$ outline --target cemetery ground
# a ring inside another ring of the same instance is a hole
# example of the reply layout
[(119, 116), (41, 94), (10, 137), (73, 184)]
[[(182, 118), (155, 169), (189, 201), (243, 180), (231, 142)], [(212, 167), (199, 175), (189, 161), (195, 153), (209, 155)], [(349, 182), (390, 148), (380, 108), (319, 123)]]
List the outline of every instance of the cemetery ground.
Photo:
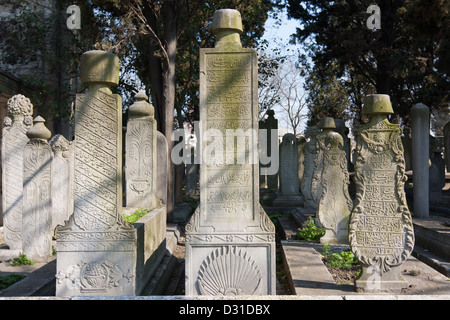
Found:
[[(292, 208), (278, 208), (269, 206), (264, 206), (276, 227), (277, 247), (277, 296), (270, 299), (294, 299), (311, 300), (324, 299), (329, 300), (340, 299), (417, 299), (434, 300), (447, 299), (450, 295), (449, 260), (444, 257), (444, 252), (449, 245), (450, 227), (448, 216), (444, 216), (442, 207), (438, 206), (428, 219), (413, 219), (417, 239), (413, 255), (402, 266), (402, 275), (409, 284), (408, 288), (398, 292), (386, 292), (375, 294), (355, 292), (353, 282), (358, 273), (359, 266), (354, 264), (347, 268), (342, 268), (342, 262), (334, 269), (324, 261), (334, 253), (344, 258), (349, 246), (323, 245), (319, 241), (297, 240), (300, 227), (307, 231), (311, 216), (303, 216), (299, 211)], [(50, 263), (25, 264), (20, 264), (18, 252), (7, 250), (0, 237), (0, 278), (18, 282), (6, 288), (0, 288), (0, 299), (8, 299), (32, 297), (40, 299), (72, 299), (63, 297), (55, 298), (55, 290), (56, 252)], [(160, 266), (156, 276), (152, 278), (138, 299), (155, 298), (162, 299), (181, 298), (185, 297), (184, 269), (185, 250), (184, 223), (169, 225), (166, 240), (168, 253)], [(17, 266), (12, 266), (11, 261), (17, 261)], [(19, 276), (16, 280), (11, 275)]]

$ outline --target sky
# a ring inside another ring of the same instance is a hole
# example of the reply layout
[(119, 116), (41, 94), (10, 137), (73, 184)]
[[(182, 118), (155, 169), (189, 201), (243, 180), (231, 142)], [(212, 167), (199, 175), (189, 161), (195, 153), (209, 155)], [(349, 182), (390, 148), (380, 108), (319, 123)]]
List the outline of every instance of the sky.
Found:
[[(289, 54), (289, 59), (294, 62), (296, 62), (298, 58), (298, 45), (289, 45), (290, 36), (295, 33), (297, 27), (299, 27), (299, 21), (292, 19), (288, 19), (286, 12), (280, 14), (281, 19), (278, 21), (271, 17), (268, 18), (265, 25), (265, 32), (263, 38), (269, 42), (269, 50), (272, 48), (282, 49), (282, 52)], [(287, 115), (279, 108), (274, 108), (275, 116), (279, 121), (279, 136), (281, 136), (288, 132), (294, 132), (289, 127), (287, 123)], [(299, 127), (300, 132), (304, 130), (306, 126), (306, 119)]]

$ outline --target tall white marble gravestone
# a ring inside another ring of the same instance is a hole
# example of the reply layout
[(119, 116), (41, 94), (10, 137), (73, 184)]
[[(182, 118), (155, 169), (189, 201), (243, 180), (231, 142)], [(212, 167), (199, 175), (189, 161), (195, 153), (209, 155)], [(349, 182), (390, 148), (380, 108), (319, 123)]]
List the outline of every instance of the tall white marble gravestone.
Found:
[(160, 204), (156, 196), (157, 148), (157, 126), (154, 117), (154, 107), (147, 102), (148, 98), (146, 94), (141, 90), (135, 95), (136, 101), (128, 108), (128, 117), (125, 141), (126, 148), (125, 161), (126, 201), (126, 207), (145, 208), (153, 209)]
[(311, 186), (314, 170), (314, 165), (315, 159), (317, 155), (317, 135), (320, 131), (319, 127), (313, 126), (309, 126), (305, 131), (305, 137), (307, 141), (304, 148), (304, 169), (301, 183), (300, 187), (301, 189), (301, 193), (304, 199), (304, 211), (307, 212), (315, 213), (315, 203), (312, 196), (311, 191)]
[(318, 126), (322, 131), (316, 135), (316, 144), (314, 162), (314, 168), (312, 176), (311, 185), (311, 196), (313, 200), (314, 209), (317, 214), (317, 212), (319, 203), (322, 195), (323, 185), (322, 181), (323, 165), (324, 153), (327, 147), (326, 144), (326, 139), (331, 132), (336, 129), (335, 123), (333, 117), (324, 117), (319, 122)]
[[(276, 293), (275, 260), (275, 231), (274, 226), (260, 205), (258, 180), (259, 170), (257, 138), (258, 132), (257, 56), (255, 50), (242, 48), (240, 38), (242, 31), (242, 23), (240, 14), (237, 10), (223, 9), (215, 12), (211, 28), (216, 37), (215, 48), (200, 50), (200, 153), (203, 159), (200, 170), (200, 203), (186, 227), (186, 295), (228, 296), (233, 295), (263, 295)], [(247, 141), (225, 146), (220, 142), (234, 140), (229, 134), (237, 129), (247, 132)], [(244, 152), (235, 149), (244, 146)], [(243, 155), (246, 161), (239, 161)]]
[(23, 218), (22, 222), (23, 246), (23, 253), (34, 262), (48, 262), (52, 257), (52, 238), (53, 234), (52, 223), (52, 167), (53, 153), (51, 148), (48, 143), (51, 133), (44, 125), (45, 120), (39, 116), (34, 119), (34, 124), (26, 133), (29, 140), (26, 145), (23, 152)]
[(280, 163), (279, 171), (280, 191), (277, 195), (277, 197), (273, 202), (273, 206), (292, 207), (300, 207), (303, 203), (303, 199), (300, 194), (298, 175), (298, 157), (297, 140), (293, 133), (286, 133), (283, 137), (282, 141), (279, 147)]
[(62, 134), (57, 134), (52, 137), (49, 143), (53, 151), (54, 156), (52, 163), (52, 231), (59, 225), (63, 226), (73, 212), (73, 146)]
[(330, 132), (325, 139), (325, 143), (326, 147), (323, 154), (322, 188), (323, 188), (321, 197), (318, 208), (318, 218), (325, 230), (325, 234), (320, 239), (320, 243), (337, 244), (348, 244), (348, 223), (353, 204), (348, 191), (349, 179), (347, 168), (347, 155), (346, 151), (340, 149), (344, 144), (344, 140), (340, 134), (336, 132)]
[(405, 164), (401, 139), (402, 129), (396, 124), (392, 124), (387, 120), (387, 115), (393, 112), (389, 96), (381, 94), (367, 96), (362, 112), (370, 117), (369, 122), (359, 128), (356, 133), (357, 144), (356, 149), (355, 175), (356, 191), (355, 202), (349, 224), (349, 239), (350, 247), (362, 266), (361, 274), (355, 281), (356, 290), (372, 292), (394, 290), (399, 290), (409, 285), (401, 276), (401, 265), (410, 255), (414, 246), (414, 234), (412, 220), (406, 201), (404, 186), (406, 180), (405, 171)]
[(56, 296), (104, 296), (135, 295), (136, 267), (136, 229), (125, 222), (122, 217), (122, 108), (120, 96), (111, 92), (111, 87), (117, 86), (119, 74), (119, 62), (116, 55), (102, 51), (95, 50), (86, 52), (81, 56), (80, 67), (81, 80), (88, 88), (88, 94), (77, 94), (75, 116), (75, 151), (74, 212), (70, 219), (57, 233), (57, 267)]
[(420, 102), (411, 108), (411, 129), (412, 151), (413, 186), (413, 213), (415, 217), (420, 218), (429, 217), (429, 162), (430, 126), (430, 117), (429, 108)]
[(29, 140), (26, 133), (33, 123), (33, 106), (29, 99), (19, 93), (9, 99), (7, 105), (7, 115), (4, 120), (4, 126), (2, 136), (2, 148), (1, 152), (2, 166), (2, 205), (3, 211), (4, 243), (12, 250), (22, 250), (22, 242), (23, 184), (23, 151), (26, 145)]

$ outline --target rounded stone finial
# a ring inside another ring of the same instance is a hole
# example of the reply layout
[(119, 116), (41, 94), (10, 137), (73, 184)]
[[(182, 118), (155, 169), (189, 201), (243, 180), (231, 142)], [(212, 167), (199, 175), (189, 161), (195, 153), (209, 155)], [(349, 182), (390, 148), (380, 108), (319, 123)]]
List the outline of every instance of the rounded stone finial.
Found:
[(131, 116), (135, 116), (133, 117), (142, 116), (154, 116), (154, 107), (147, 102), (148, 101), (148, 97), (143, 90), (140, 90), (135, 96), (136, 101), (130, 106), (128, 112), (130, 117)]
[(26, 132), (27, 137), (30, 139), (39, 139), (48, 140), (51, 136), (51, 132), (47, 129), (45, 125), (45, 121), (41, 116), (37, 116), (34, 120), (33, 122), (34, 122), (33, 126)]
[(240, 15), (239, 11), (232, 9), (221, 9), (215, 11), (211, 25), (211, 31), (216, 34), (222, 31), (233, 31), (242, 34), (243, 31), (241, 15)]
[(375, 114), (390, 114), (394, 113), (391, 104), (389, 95), (383, 94), (373, 94), (367, 96), (364, 101), (364, 106), (362, 110), (362, 114), (372, 115)]
[(318, 125), (319, 128), (322, 129), (336, 129), (336, 127), (334, 119), (331, 117), (325, 117), (321, 119)]
[(98, 50), (91, 50), (93, 51), (88, 51), (82, 54), (80, 61), (80, 76), (82, 83), (88, 86), (92, 84), (104, 84), (113, 87), (117, 86), (119, 82), (119, 58), (114, 54), (109, 52)]

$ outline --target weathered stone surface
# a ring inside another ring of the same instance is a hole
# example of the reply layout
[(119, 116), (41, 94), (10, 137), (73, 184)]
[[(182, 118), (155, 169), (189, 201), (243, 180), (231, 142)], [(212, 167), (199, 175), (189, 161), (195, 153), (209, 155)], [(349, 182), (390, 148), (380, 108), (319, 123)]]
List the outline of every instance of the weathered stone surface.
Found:
[(135, 95), (136, 102), (129, 107), (129, 115), (125, 140), (125, 149), (126, 147), (125, 160), (126, 202), (126, 207), (147, 208), (151, 209), (159, 206), (159, 201), (156, 196), (157, 148), (157, 125), (154, 116), (154, 108), (147, 102), (148, 98), (142, 90)]
[(280, 156), (280, 167), (279, 172), (280, 188), (280, 192), (277, 197), (273, 202), (273, 206), (286, 206), (297, 207), (302, 205), (303, 201), (299, 191), (298, 168), (298, 154), (296, 137), (291, 133), (286, 133), (283, 137), (279, 152)]
[[(200, 143), (203, 160), (200, 170), (200, 204), (186, 226), (186, 295), (198, 295), (275, 294), (275, 228), (259, 203), (258, 181), (259, 169), (257, 142), (258, 137), (257, 63), (256, 51), (249, 49), (242, 49), (239, 36), (239, 24), (233, 26), (232, 21), (240, 20), (240, 13), (234, 10), (226, 9), (216, 11), (212, 25), (221, 25), (219, 29), (213, 29), (217, 41), (214, 49), (200, 49)], [(220, 137), (225, 137), (227, 129), (240, 130), (247, 133), (244, 140), (232, 146), (220, 143)], [(213, 147), (217, 152), (215, 156), (210, 151)], [(240, 154), (238, 148), (245, 149)]]
[(319, 122), (318, 127), (323, 131), (316, 135), (316, 151), (314, 161), (314, 170), (312, 175), (311, 186), (311, 196), (313, 200), (314, 208), (316, 212), (321, 198), (322, 192), (322, 180), (323, 164), (324, 152), (326, 148), (325, 140), (328, 136), (336, 127), (333, 118), (329, 117), (325, 117)]
[(307, 140), (304, 150), (304, 170), (301, 185), (301, 192), (304, 199), (304, 208), (310, 211), (314, 211), (315, 205), (311, 192), (311, 187), (312, 179), (314, 171), (314, 163), (317, 153), (317, 140), (316, 136), (321, 130), (315, 126), (310, 126), (305, 131), (305, 137)]
[(318, 208), (318, 217), (322, 225), (325, 229), (325, 234), (321, 238), (319, 242), (333, 244), (337, 243), (344, 244), (348, 244), (348, 225), (350, 213), (353, 206), (352, 201), (348, 192), (349, 178), (347, 168), (347, 157), (346, 152), (340, 149), (344, 143), (342, 136), (338, 133), (332, 131), (325, 139), (325, 144), (330, 146), (324, 150), (322, 181), (323, 189)]
[(420, 103), (415, 105), (411, 109), (411, 128), (412, 150), (413, 187), (413, 199), (414, 197), (413, 211), (414, 217), (429, 217), (429, 152), (429, 134), (430, 130), (429, 115), (429, 108), (423, 104)]
[(48, 262), (52, 257), (52, 238), (53, 234), (52, 225), (52, 190), (51, 186), (52, 164), (53, 155), (52, 150), (47, 141), (51, 134), (44, 124), (45, 120), (39, 116), (34, 119), (34, 126), (27, 131), (27, 135), (30, 139), (25, 146), (23, 153), (23, 219), (22, 223), (23, 245), (23, 253), (34, 262)]
[[(401, 141), (401, 130), (398, 125), (389, 123), (387, 119), (389, 96), (385, 95), (374, 95), (367, 97), (363, 111), (370, 116), (369, 122), (357, 129), (357, 139), (355, 172), (356, 194), (355, 203), (351, 216), (349, 226), (349, 241), (352, 250), (362, 265), (362, 273), (355, 282), (357, 290), (366, 291), (373, 291), (396, 290), (408, 285), (401, 277), (399, 267), (410, 255), (414, 246), (414, 235), (411, 215), (408, 208), (404, 191), (405, 175), (405, 166)], [(377, 107), (381, 101), (381, 112)]]
[(450, 172), (450, 120), (445, 126), (443, 131), (444, 145), (444, 158), (446, 166), (446, 171), (449, 172)]
[(65, 137), (57, 133), (50, 141), (50, 145), (53, 151), (54, 155), (52, 163), (52, 230), (54, 230), (58, 225), (63, 226), (73, 212), (73, 177), (71, 173), (73, 165), (73, 147)]
[(75, 153), (74, 212), (64, 227), (58, 228), (57, 239), (57, 267), (56, 296), (99, 295), (108, 296), (136, 294), (136, 230), (125, 222), (122, 218), (122, 108), (120, 96), (111, 92), (110, 85), (117, 85), (118, 73), (118, 59), (115, 55), (101, 51), (90, 51), (82, 54), (80, 70), (82, 82), (88, 85), (88, 94), (77, 94), (75, 116)]
[(160, 199), (163, 204), (167, 204), (167, 179), (169, 167), (168, 160), (169, 162), (168, 153), (168, 146), (167, 141), (165, 137), (161, 132), (157, 131), (157, 168), (158, 168), (156, 176), (157, 183), (156, 188), (156, 195), (158, 199)]
[(8, 100), (7, 107), (7, 115), (4, 120), (4, 127), (2, 135), (2, 148), (1, 152), (2, 162), (2, 204), (3, 212), (4, 240), (11, 250), (15, 250), (22, 249), (22, 225), (23, 203), (23, 151), (28, 140), (26, 133), (32, 124), (32, 120), (33, 106), (28, 98), (20, 94), (14, 96)]

